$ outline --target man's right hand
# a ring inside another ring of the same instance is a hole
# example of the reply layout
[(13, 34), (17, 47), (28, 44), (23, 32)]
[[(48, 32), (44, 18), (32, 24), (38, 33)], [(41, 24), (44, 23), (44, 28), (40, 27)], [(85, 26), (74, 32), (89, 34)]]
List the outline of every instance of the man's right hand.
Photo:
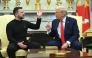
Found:
[(18, 46), (22, 48), (26, 48), (28, 46), (23, 44), (24, 42), (23, 40), (22, 42), (18, 42)]
[(48, 22), (46, 26), (47, 31), (50, 31), (51, 29), (50, 22)]

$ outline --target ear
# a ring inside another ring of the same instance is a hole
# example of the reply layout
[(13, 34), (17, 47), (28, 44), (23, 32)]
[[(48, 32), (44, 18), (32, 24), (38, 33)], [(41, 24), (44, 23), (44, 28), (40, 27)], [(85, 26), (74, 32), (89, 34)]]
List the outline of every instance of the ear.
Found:
[(17, 14), (19, 13), (15, 13), (15, 16), (19, 15)]
[(63, 14), (60, 16), (64, 17), (66, 15)]

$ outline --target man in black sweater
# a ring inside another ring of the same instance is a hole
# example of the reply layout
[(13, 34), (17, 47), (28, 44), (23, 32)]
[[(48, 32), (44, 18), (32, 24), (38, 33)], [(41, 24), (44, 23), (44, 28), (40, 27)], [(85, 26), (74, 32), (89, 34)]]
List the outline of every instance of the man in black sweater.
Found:
[(33, 24), (27, 21), (21, 19), (24, 19), (24, 16), (25, 14), (22, 8), (23, 7), (15, 7), (13, 11), (13, 13), (15, 17), (15, 19), (9, 22), (6, 27), (6, 31), (9, 42), (9, 44), (7, 50), (7, 51), (9, 58), (15, 58), (15, 52), (19, 49), (25, 49), (23, 50), (32, 49), (39, 49), (40, 48), (40, 44), (33, 42), (29, 42), (26, 40), (27, 30), (28, 28), (35, 29), (39, 29), (40, 27), (41, 20), (41, 16), (43, 12), (43, 10), (41, 10), (38, 12), (37, 13), (37, 20), (36, 24)]

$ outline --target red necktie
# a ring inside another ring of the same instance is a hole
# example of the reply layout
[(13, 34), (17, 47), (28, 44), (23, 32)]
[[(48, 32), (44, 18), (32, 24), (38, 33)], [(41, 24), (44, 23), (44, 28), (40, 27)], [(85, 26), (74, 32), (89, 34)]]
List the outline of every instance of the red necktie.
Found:
[[(62, 22), (61, 20), (61, 29), (60, 27), (61, 35), (61, 39), (62, 45), (65, 43), (64, 32), (63, 20)], [(64, 51), (65, 53), (65, 49), (63, 48), (61, 48), (63, 53)]]
[(64, 32), (63, 20), (62, 22), (61, 20), (61, 39), (62, 45), (65, 43)]

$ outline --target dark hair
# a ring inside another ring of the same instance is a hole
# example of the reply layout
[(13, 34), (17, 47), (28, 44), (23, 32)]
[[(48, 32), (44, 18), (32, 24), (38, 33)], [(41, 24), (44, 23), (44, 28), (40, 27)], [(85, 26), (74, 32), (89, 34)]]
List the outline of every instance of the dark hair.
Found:
[(15, 7), (13, 11), (14, 16), (15, 14), (16, 13), (17, 13), (19, 9), (22, 9), (22, 7)]

